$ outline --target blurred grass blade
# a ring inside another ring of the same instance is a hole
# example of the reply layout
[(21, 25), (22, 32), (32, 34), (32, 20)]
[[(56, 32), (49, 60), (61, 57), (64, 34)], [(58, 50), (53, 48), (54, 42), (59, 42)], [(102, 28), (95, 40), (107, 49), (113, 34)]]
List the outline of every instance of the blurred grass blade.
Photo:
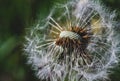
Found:
[(0, 46), (0, 61), (2, 61), (8, 54), (9, 56), (9, 53), (13, 50), (16, 45), (16, 41), (15, 37), (9, 37), (11, 38), (7, 38), (9, 39), (7, 40), (1, 45)]

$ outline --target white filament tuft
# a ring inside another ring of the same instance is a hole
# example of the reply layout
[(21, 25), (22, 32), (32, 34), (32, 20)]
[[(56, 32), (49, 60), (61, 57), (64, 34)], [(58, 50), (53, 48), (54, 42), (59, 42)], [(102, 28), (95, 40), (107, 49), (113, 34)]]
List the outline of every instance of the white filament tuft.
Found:
[[(98, 1), (90, 0), (70, 0), (69, 2), (61, 5), (61, 4), (54, 8), (45, 20), (37, 24), (34, 28), (30, 30), (30, 34), (27, 35), (26, 38), (27, 43), (25, 45), (25, 50), (28, 56), (28, 63), (33, 65), (32, 66), (35, 71), (36, 69), (36, 71), (38, 78), (53, 81), (103, 81), (108, 78), (108, 77), (110, 73), (110, 68), (114, 68), (118, 63), (118, 55), (120, 48), (120, 40), (119, 42), (120, 34), (116, 31), (117, 27), (117, 21), (114, 20), (115, 15), (116, 17), (115, 11), (111, 12)], [(86, 56), (83, 50), (82, 52), (82, 47), (78, 48), (72, 49), (69, 54), (66, 52), (67, 48), (65, 48), (65, 49), (61, 47), (56, 45), (55, 42), (57, 38), (67, 37), (71, 39), (80, 39), (80, 41), (82, 36), (81, 36), (74, 32), (68, 31), (69, 27), (78, 27), (85, 28), (89, 33), (91, 37), (88, 44), (84, 49), (86, 50), (88, 54)], [(88, 63), (87, 64), (88, 60), (84, 58), (89, 58), (89, 55), (92, 60)], [(52, 34), (48, 33), (52, 31)], [(83, 63), (86, 62), (86, 64)], [(58, 14), (55, 13), (60, 13)], [(65, 51), (64, 55), (63, 54)]]

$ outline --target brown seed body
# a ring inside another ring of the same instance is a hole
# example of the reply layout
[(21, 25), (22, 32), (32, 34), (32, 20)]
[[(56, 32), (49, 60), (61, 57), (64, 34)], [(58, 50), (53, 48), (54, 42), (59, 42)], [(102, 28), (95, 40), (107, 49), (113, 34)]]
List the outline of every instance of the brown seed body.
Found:
[(71, 47), (73, 49), (80, 48), (78, 47), (84, 46), (81, 48), (84, 48), (85, 50), (85, 48), (89, 42), (90, 37), (86, 30), (79, 27), (72, 27), (69, 29), (67, 30), (75, 33), (76, 33), (81, 37), (83, 38), (78, 40), (76, 39), (71, 39), (68, 37), (58, 38), (56, 41), (56, 45), (68, 48)]
[[(83, 62), (79, 62), (81, 63), (78, 65), (87, 64), (91, 62), (91, 58), (89, 54), (87, 53), (86, 48), (89, 42), (90, 38), (89, 33), (87, 33), (86, 29), (85, 29), (78, 27), (72, 27), (69, 29), (67, 30), (78, 34), (81, 38), (82, 39), (72, 39), (68, 37), (64, 37), (60, 38), (60, 37), (56, 40), (55, 44), (62, 47), (64, 50), (61, 55), (59, 59), (62, 60), (60, 59), (65, 59), (67, 54), (68, 56), (69, 54), (69, 58), (71, 58), (71, 57), (73, 53), (76, 58), (79, 57), (81, 57)], [(70, 60), (72, 59), (68, 59)]]

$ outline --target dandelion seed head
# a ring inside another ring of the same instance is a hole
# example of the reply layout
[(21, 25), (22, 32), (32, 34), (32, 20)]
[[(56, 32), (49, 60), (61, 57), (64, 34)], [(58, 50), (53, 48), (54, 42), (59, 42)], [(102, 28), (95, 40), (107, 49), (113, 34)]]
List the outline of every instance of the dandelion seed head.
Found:
[(114, 68), (118, 62), (118, 58), (119, 46), (120, 43), (118, 39), (119, 38), (119, 34), (115, 31), (116, 25), (115, 26), (116, 21), (114, 21), (115, 13), (116, 12), (111, 12), (98, 1), (88, 0), (71, 0), (67, 2), (69, 3), (63, 4), (58, 4), (51, 12), (46, 19), (39, 23), (33, 28), (28, 36), (26, 36), (27, 43), (25, 45), (25, 50), (28, 56), (28, 63), (31, 64), (35, 71), (36, 70), (37, 75), (40, 79), (44, 79), (52, 81), (67, 81), (65, 80), (72, 81), (91, 81), (98, 80), (96, 81), (108, 79), (108, 76), (111, 71), (108, 69), (113, 68)]

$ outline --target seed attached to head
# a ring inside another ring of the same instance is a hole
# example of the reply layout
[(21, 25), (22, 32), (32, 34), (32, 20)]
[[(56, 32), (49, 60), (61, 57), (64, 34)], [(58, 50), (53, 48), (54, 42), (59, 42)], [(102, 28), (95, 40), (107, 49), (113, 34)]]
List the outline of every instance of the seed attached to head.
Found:
[(69, 37), (67, 38), (72, 39), (81, 40), (80, 34), (79, 36), (77, 33), (70, 31), (62, 31), (59, 36), (61, 38), (65, 38)]
[(68, 48), (69, 50), (69, 47), (72, 47), (72, 49), (79, 48), (77, 47), (84, 46), (81, 48), (86, 47), (87, 43), (88, 44), (90, 37), (86, 30), (82, 28), (78, 27), (72, 27), (66, 31), (62, 31), (59, 35), (59, 37), (56, 41), (56, 45), (57, 45)]
[[(59, 60), (66, 59), (66, 55), (69, 55), (69, 62), (71, 59), (71, 55), (82, 58), (79, 62), (79, 65), (83, 65), (86, 64), (84, 65), (91, 63), (91, 58), (89, 54), (87, 53), (86, 48), (89, 42), (90, 37), (86, 30), (82, 28), (78, 27), (71, 27), (70, 29), (63, 31), (59, 34), (59, 39), (58, 37), (55, 43), (57, 45), (63, 48), (64, 49), (59, 58)], [(73, 64), (75, 64), (74, 61)]]

